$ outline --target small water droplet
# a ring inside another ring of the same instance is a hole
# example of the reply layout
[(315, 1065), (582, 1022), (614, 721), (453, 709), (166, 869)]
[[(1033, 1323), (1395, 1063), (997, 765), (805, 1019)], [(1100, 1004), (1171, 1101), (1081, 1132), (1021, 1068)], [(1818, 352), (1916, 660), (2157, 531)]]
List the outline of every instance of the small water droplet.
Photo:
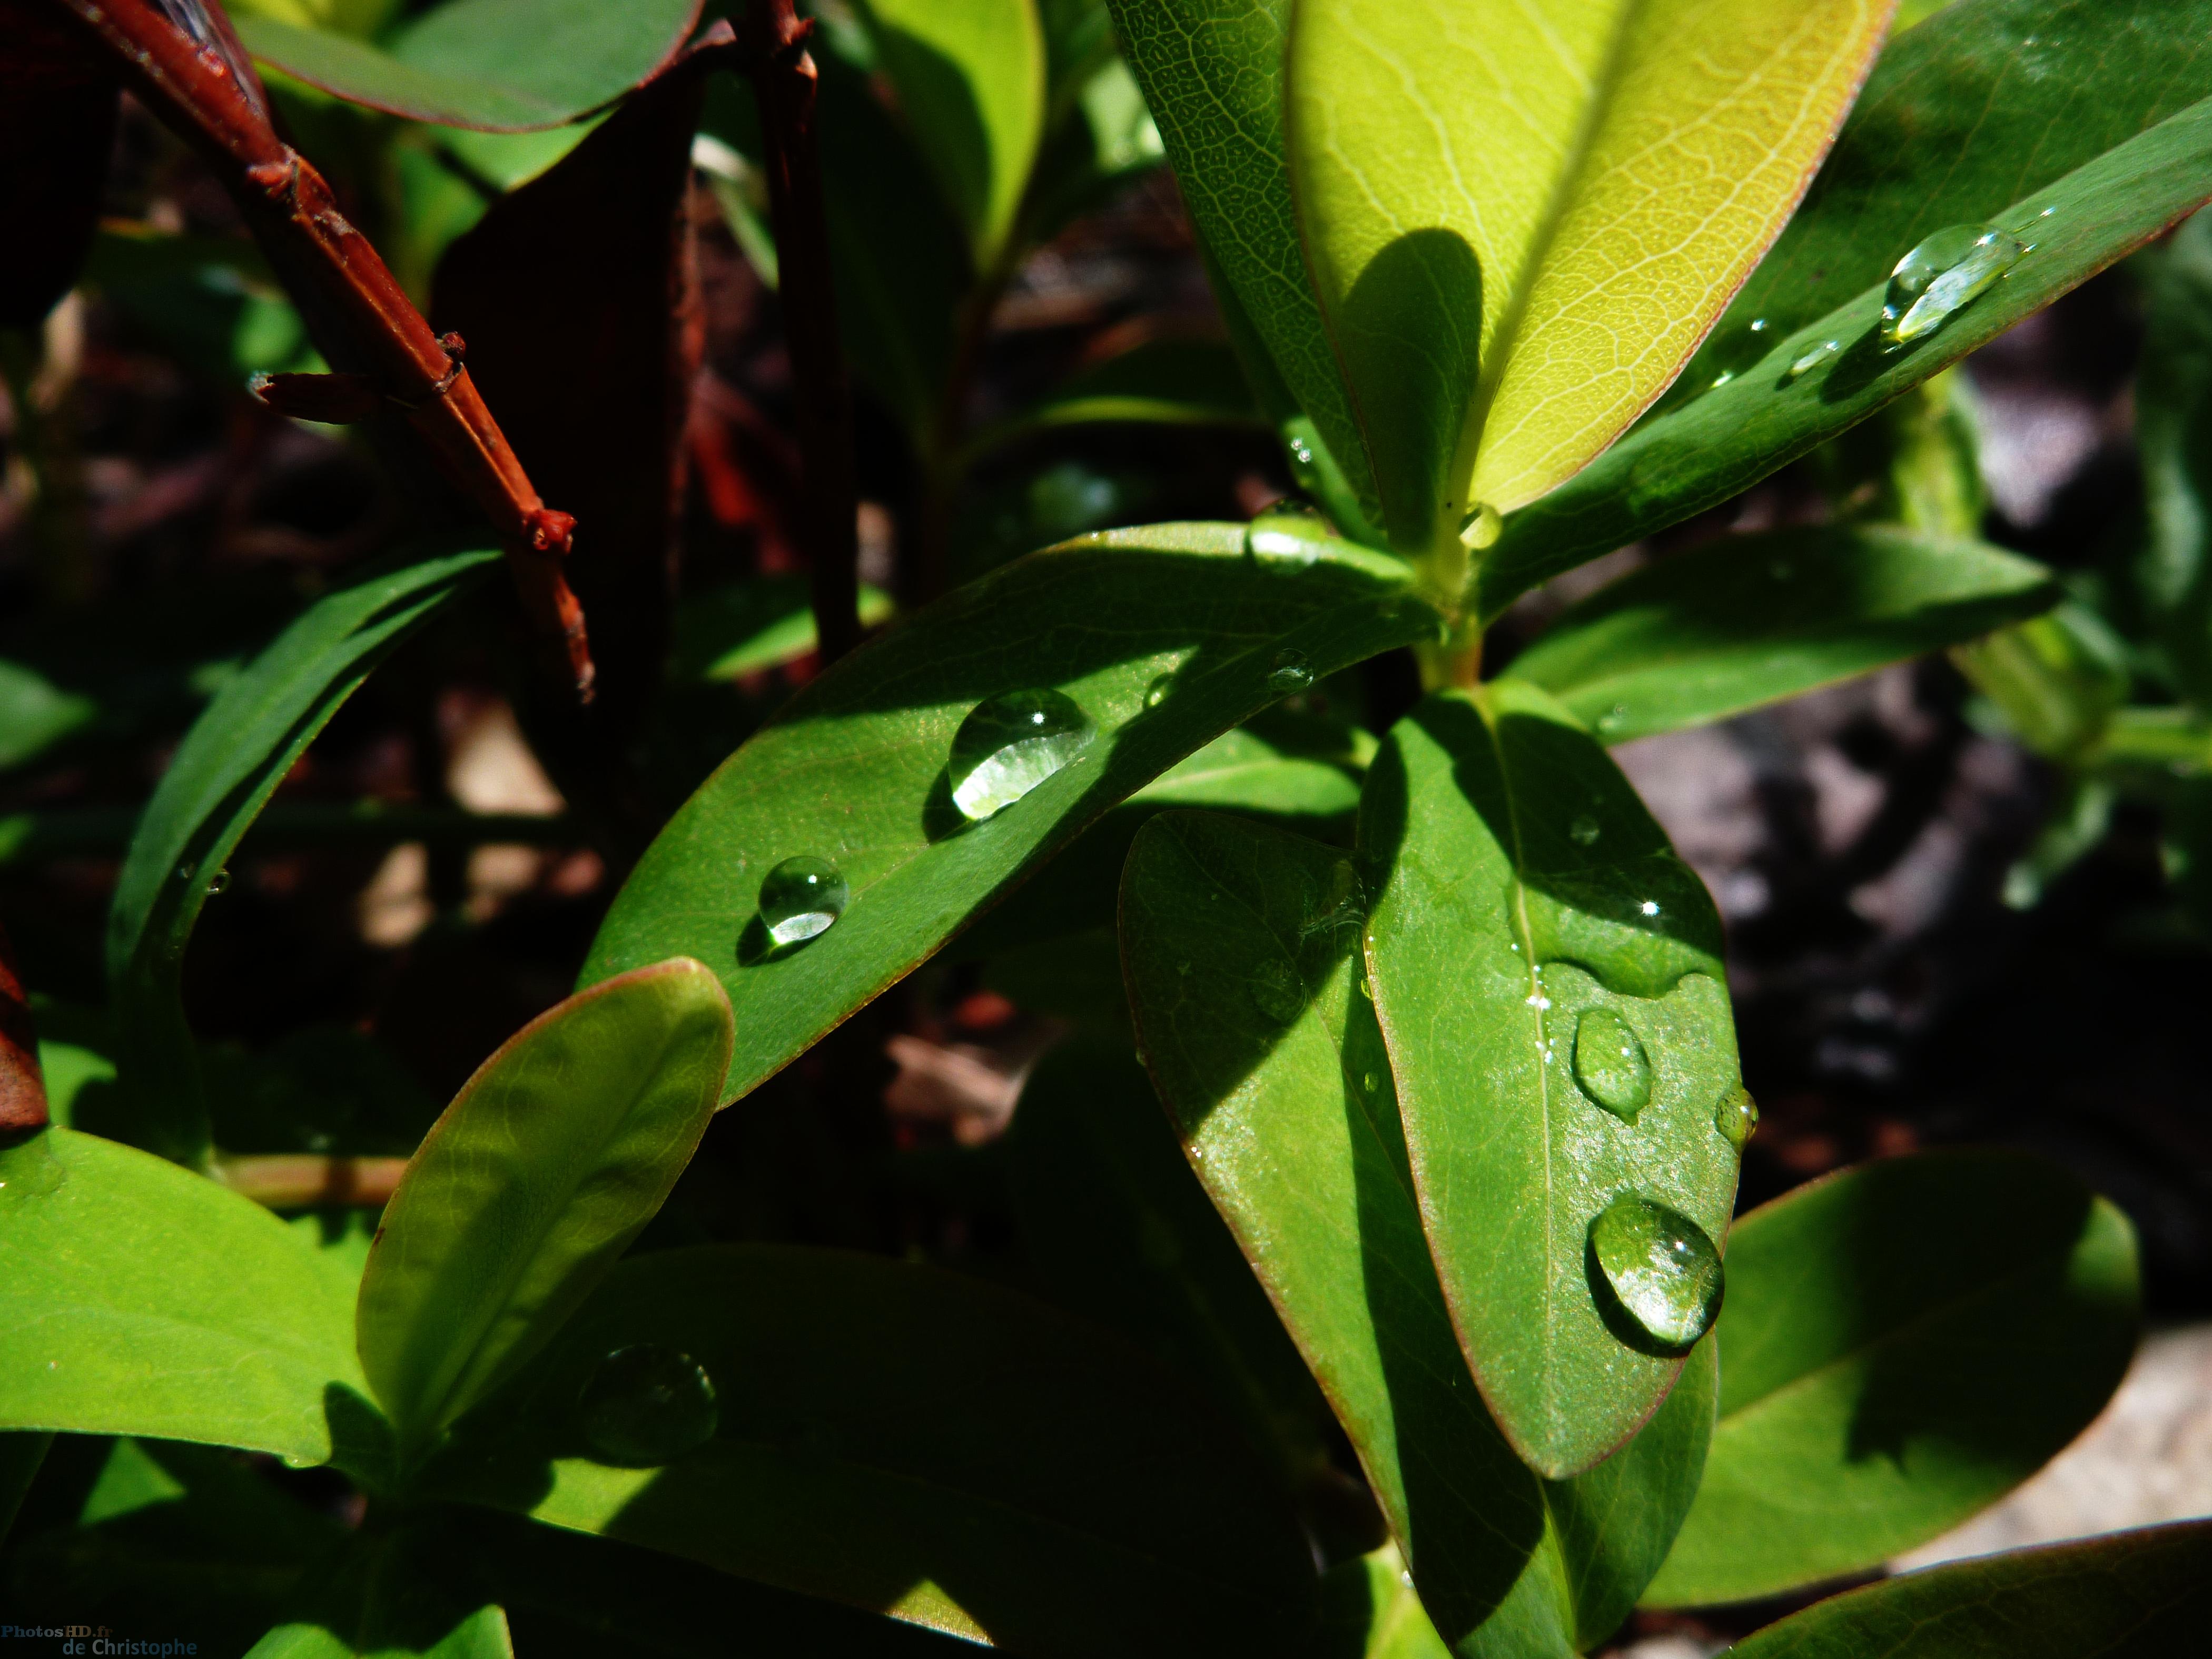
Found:
[(1657, 901), (1648, 899), (1640, 902), (1638, 908), (1641, 915), (1649, 917), (1655, 917), (1660, 914), (1661, 907)]
[(1481, 551), (1495, 544), (1502, 535), (1502, 516), (1498, 508), (1488, 503), (1476, 503), (1462, 521), (1459, 535), (1462, 545), (1471, 551)]
[(1076, 702), (1056, 690), (1005, 692), (980, 702), (963, 720), (952, 741), (949, 767), (953, 803), (971, 821), (985, 820), (1015, 802), (1075, 760), (1093, 738), (1094, 727)]
[(2021, 258), (2026, 250), (2017, 239), (1991, 227), (1960, 225), (1936, 231), (1907, 252), (1894, 267), (1886, 289), (1880, 333), (1886, 349), (1896, 350), (1932, 333), (1996, 283)]
[(720, 1422), (716, 1392), (705, 1369), (687, 1354), (659, 1344), (641, 1344), (613, 1350), (599, 1362), (579, 1396), (579, 1422), (587, 1443), (604, 1460), (626, 1467), (653, 1467), (669, 1462), (711, 1439)]
[(231, 883), (231, 872), (226, 868), (222, 868), (214, 873), (206, 883), (205, 892), (210, 896), (217, 895), (226, 890)]
[(1305, 1006), (1304, 988), (1300, 975), (1288, 962), (1276, 958), (1262, 962), (1255, 970), (1249, 985), (1252, 1002), (1264, 1016), (1277, 1024), (1286, 1024), (1297, 1018)]
[(1626, 1022), (1612, 1011), (1601, 1008), (1586, 1011), (1577, 1022), (1572, 1056), (1574, 1074), (1586, 1093), (1600, 1106), (1630, 1124), (1650, 1099), (1651, 1068), (1645, 1048)]
[(1842, 352), (1841, 343), (1836, 339), (1826, 339), (1817, 343), (1792, 360), (1784, 375), (1782, 384), (1787, 386), (1840, 356)]
[(1733, 370), (1724, 370), (1717, 375), (1709, 384), (1708, 390), (1717, 390), (1733, 381), (1736, 377)]
[(1158, 708), (1166, 699), (1172, 686), (1173, 675), (1163, 673), (1149, 683), (1146, 689), (1143, 698), (1143, 707), (1147, 709)]
[(1628, 712), (1626, 705), (1617, 703), (1597, 719), (1596, 729), (1601, 735), (1621, 730), (1627, 724)]
[(810, 940), (828, 931), (844, 913), (850, 896), (847, 880), (832, 863), (820, 858), (803, 854), (782, 860), (768, 872), (758, 891), (758, 911), (762, 923), (776, 946), (787, 946)]
[(1686, 1349), (1709, 1328), (1720, 1304), (1723, 1279), (1722, 1262), (1712, 1241), (1695, 1222), (1669, 1207), (1632, 1193), (1622, 1193), (1590, 1223), (1589, 1243), (1607, 1283), (1625, 1310), (1650, 1337), (1670, 1349)]
[(1314, 677), (1310, 661), (1305, 653), (1294, 648), (1286, 647), (1275, 653), (1267, 683), (1269, 690), (1275, 693), (1286, 695), (1305, 690), (1312, 684)]
[(1325, 543), (1334, 538), (1334, 532), (1324, 516), (1310, 502), (1287, 497), (1274, 503), (1247, 524), (1243, 546), (1248, 556), (1267, 561), (1278, 568), (1295, 572), (1312, 564), (1322, 556)]
[(1381, 1085), (1380, 1074), (1373, 1071), (1364, 1073), (1363, 1079), (1363, 1086), (1364, 1092), (1372, 1095), (1379, 1091)]
[(1750, 1093), (1739, 1084), (1724, 1095), (1716, 1109), (1715, 1126), (1717, 1132), (1739, 1155), (1756, 1129), (1759, 1121), (1759, 1109)]
[(1578, 846), (1588, 847), (1595, 844), (1601, 837), (1601, 827), (1594, 817), (1587, 813), (1575, 816), (1570, 824), (1568, 833), (1571, 840)]
[(1324, 483), (1318, 454), (1319, 437), (1310, 419), (1300, 415), (1284, 423), (1282, 429), (1285, 446), (1294, 481), (1309, 494), (1317, 494)]

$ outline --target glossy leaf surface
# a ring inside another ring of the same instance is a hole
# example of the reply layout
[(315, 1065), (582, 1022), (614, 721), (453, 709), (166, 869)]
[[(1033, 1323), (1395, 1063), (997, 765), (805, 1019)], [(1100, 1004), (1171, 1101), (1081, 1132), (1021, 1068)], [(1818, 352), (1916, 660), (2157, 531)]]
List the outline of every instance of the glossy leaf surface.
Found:
[(243, 15), (235, 20), (239, 35), (258, 60), (340, 98), (415, 120), (489, 131), (520, 131), (558, 126), (612, 102), (672, 62), (698, 18), (701, 0), (629, 0), (610, 6), (595, 0), (452, 0), (404, 24), (380, 45), (266, 16)]
[(1791, 530), (1721, 540), (1650, 565), (1607, 586), (1561, 615), (1506, 671), (1547, 690), (1608, 744), (1711, 721), (1899, 659), (1970, 640), (2054, 605), (2060, 592), (2046, 568), (1984, 544), (1886, 526)]
[(1669, 398), (1734, 370), (1759, 334), (1771, 344), (1886, 277), (1903, 252), (1935, 229), (1988, 219), (2076, 167), (2212, 93), (2212, 9), (2204, 0), (1963, 0), (1891, 40), (1802, 204)]
[(1949, 1529), (2025, 1479), (2094, 1419), (2123, 1376), (2134, 1348), (2138, 1291), (2132, 1229), (2117, 1209), (2057, 1168), (2018, 1153), (1975, 1151), (1884, 1160), (1798, 1189), (1743, 1217), (1731, 1236), (1719, 1421), (1698, 1501), (1647, 1601), (1668, 1605), (1747, 1600), (1866, 1568)]
[(978, 267), (988, 267), (1011, 230), (1042, 138), (1046, 112), (1046, 46), (1035, 0), (863, 0), (876, 46), (878, 67), (895, 88), (901, 109), (947, 201), (965, 227)]
[(1659, 1563), (1693, 1492), (1711, 1415), (1710, 1365), (1702, 1356), (1644, 1437), (1601, 1469), (1566, 1483), (1540, 1482), (1511, 1455), (1486, 1411), (1461, 1355), (1421, 1226), (1382, 1036), (1358, 981), (1364, 901), (1350, 861), (1340, 851), (1224, 816), (1167, 813), (1140, 833), (1124, 875), (1121, 939), (1140, 1044), (1200, 1178), (1237, 1235), (1352, 1439), (1437, 1626), (1464, 1656), (1563, 1652), (1610, 1632)]
[[(1397, 562), (1335, 543), (1299, 543), (1279, 557), (1246, 555), (1241, 526), (1182, 526), (1107, 533), (1015, 562), (901, 622), (813, 683), (708, 780), (663, 830), (617, 898), (583, 969), (585, 981), (678, 954), (707, 962), (729, 988), (740, 1038), (725, 1098), (744, 1093), (910, 969), (1091, 819), (1284, 694), (1286, 664), (1317, 678), (1434, 629), (1435, 613), (1407, 594)], [(954, 734), (978, 703), (1000, 694), (1051, 690), (1070, 700), (1096, 733), (1063, 767), (992, 818), (971, 823), (951, 799), (948, 766)], [(766, 872), (794, 855), (829, 860), (848, 881), (850, 902), (837, 924), (795, 951), (769, 953), (757, 907)]]
[(727, 1002), (716, 979), (700, 964), (676, 960), (635, 970), (572, 997), (526, 1027), (482, 1066), (423, 1139), (388, 1206), (360, 1285), (358, 1320), (362, 1365), (411, 1455), (544, 1345), (659, 1208), (694, 1151), (714, 1107), (732, 1041)]
[(1413, 552), (1452, 544), (1475, 503), (1518, 507), (1578, 470), (1660, 393), (1782, 226), (1850, 105), (1888, 19), (1881, 0), (1556, 0), (1537, 7), (1498, 0), (1371, 6), (1360, 0), (1303, 0), (1294, 12), (1285, 99), (1293, 191), (1314, 283), (1374, 467), (1392, 544)]
[(2049, 1548), (2002, 1553), (1945, 1565), (1838, 1595), (1763, 1630), (1730, 1650), (1742, 1659), (2156, 1659), (2185, 1651), (2199, 1640), (2212, 1600), (2212, 1521), (2120, 1533)]
[[(2003, 278), (1920, 343), (1893, 354), (1883, 352), (1877, 333), (1884, 284), (1877, 281), (1811, 325), (1782, 336), (1723, 386), (1642, 427), (1543, 500), (1509, 517), (1481, 571), (1477, 598), (1481, 616), (1493, 618), (1519, 593), (1549, 576), (1722, 502), (1848, 428), (2088, 278), (2212, 196), (2212, 103), (2197, 103), (1991, 216), (1991, 222), (2033, 244)], [(1792, 367), (1830, 340), (1837, 352), (1800, 374)]]
[(0, 1151), (0, 1319), (9, 1336), (0, 1346), (0, 1428), (137, 1435), (255, 1448), (304, 1465), (339, 1458), (359, 1469), (379, 1427), (353, 1348), (350, 1285), (275, 1215), (213, 1182), (141, 1151), (57, 1127)]
[[(1715, 1109), (1740, 1085), (1717, 915), (1708, 896), (1598, 743), (1540, 690), (1505, 679), (1472, 695), (1433, 696), (1395, 728), (1370, 773), (1360, 824), (1360, 860), (1375, 901), (1366, 947), (1376, 1008), (1393, 1062), (1420, 1211), (1454, 1322), (1492, 1413), (1524, 1459), (1554, 1478), (1579, 1473), (1619, 1446), (1655, 1408), (1680, 1370), (1680, 1354), (1642, 1329), (1608, 1287), (1593, 1228), (1601, 1211), (1630, 1195), (1668, 1207), (1718, 1245), (1727, 1230), (1736, 1174), (1736, 1152), (1716, 1129)], [(1589, 1032), (1601, 1026), (1644, 1056), (1639, 1092), (1624, 1101), (1591, 1080)]]
[[(528, 1511), (547, 1522), (658, 1548), (741, 1575), (1042, 1656), (1204, 1655), (1244, 1649), (1291, 1651), (1310, 1640), (1316, 1587), (1308, 1548), (1268, 1477), (1238, 1440), (1133, 1347), (1026, 1298), (963, 1276), (872, 1257), (778, 1245), (659, 1251), (620, 1266), (515, 1392), (489, 1403), (471, 1450), (452, 1463), (454, 1494)], [(714, 1413), (667, 1440), (664, 1455), (595, 1462), (577, 1404), (605, 1359), (647, 1345), (682, 1356), (710, 1378)]]
[[(814, 651), (817, 639), (805, 577), (794, 574), (764, 575), (705, 590), (678, 601), (674, 617), (670, 671), (679, 678), (734, 680), (781, 665)], [(889, 618), (894, 608), (890, 596), (882, 589), (864, 584), (859, 590), (859, 612), (863, 627), (876, 627)]]
[(190, 1045), (178, 996), (185, 950), (210, 885), (283, 778), (374, 665), (412, 631), (474, 585), (500, 557), (495, 550), (431, 556), (369, 574), (318, 600), (213, 699), (179, 746), (138, 824), (115, 890), (106, 940), (108, 982), (127, 1041), (120, 1057), (125, 1085), (137, 1092), (147, 1142), (170, 1156), (194, 1160), (205, 1155), (208, 1134)]

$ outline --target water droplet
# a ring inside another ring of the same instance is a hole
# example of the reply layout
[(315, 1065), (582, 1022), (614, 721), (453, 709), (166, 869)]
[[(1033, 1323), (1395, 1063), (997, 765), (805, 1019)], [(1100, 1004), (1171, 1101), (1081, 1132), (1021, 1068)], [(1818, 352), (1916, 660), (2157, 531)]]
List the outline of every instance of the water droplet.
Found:
[(1304, 987), (1298, 973), (1286, 960), (1271, 959), (1260, 963), (1251, 977), (1250, 994), (1253, 1003), (1264, 1016), (1277, 1024), (1286, 1024), (1298, 1017), (1305, 1006)]
[(1147, 709), (1158, 708), (1166, 699), (1171, 688), (1174, 676), (1170, 674), (1162, 674), (1149, 683), (1146, 689), (1143, 698), (1143, 707)]
[(226, 867), (215, 872), (207, 881), (205, 890), (208, 895), (212, 896), (220, 894), (228, 889), (231, 882), (231, 873)]
[(1739, 1155), (1756, 1129), (1759, 1121), (1758, 1107), (1749, 1092), (1739, 1084), (1724, 1095), (1715, 1110), (1715, 1128)]
[(1712, 1241), (1693, 1220), (1667, 1206), (1630, 1192), (1617, 1196), (1590, 1224), (1589, 1243), (1610, 1288), (1629, 1316), (1656, 1341), (1671, 1349), (1686, 1348), (1708, 1329), (1718, 1309), (1723, 1288), (1723, 1265)]
[(0, 1212), (13, 1210), (58, 1189), (67, 1179), (67, 1169), (52, 1151), (47, 1133), (38, 1133), (0, 1152)]
[(1314, 677), (1310, 661), (1305, 653), (1294, 648), (1286, 647), (1275, 653), (1267, 681), (1270, 691), (1285, 695), (1304, 690), (1312, 684)]
[(1381, 1080), (1379, 1073), (1370, 1070), (1363, 1076), (1363, 1087), (1365, 1092), (1371, 1095), (1375, 1093), (1380, 1089)]
[(1356, 982), (1359, 993), (1364, 998), (1371, 1002), (1374, 995), (1370, 977), (1364, 970), (1357, 976)]
[(614, 1350), (599, 1362), (579, 1396), (579, 1421), (587, 1443), (605, 1461), (628, 1467), (650, 1467), (668, 1463), (712, 1438), (720, 1420), (715, 1390), (705, 1369), (684, 1352), (657, 1344), (641, 1344)]
[(1324, 544), (1334, 538), (1334, 530), (1317, 508), (1309, 502), (1288, 498), (1277, 501), (1248, 524), (1243, 539), (1246, 554), (1291, 570), (1302, 569), (1321, 557)]
[(1595, 844), (1601, 837), (1601, 827), (1595, 817), (1588, 814), (1581, 814), (1574, 817), (1570, 824), (1568, 833), (1571, 840), (1578, 846), (1588, 847)]
[(1816, 343), (1792, 360), (1783, 378), (1782, 384), (1787, 386), (1840, 356), (1843, 348), (1837, 339), (1826, 339)]
[(1462, 520), (1459, 533), (1461, 542), (1468, 550), (1481, 551), (1495, 544), (1502, 535), (1502, 516), (1495, 507), (1488, 503), (1477, 503)]
[(1894, 267), (1886, 290), (1880, 332), (1886, 349), (1896, 350), (1930, 334), (1996, 283), (2026, 252), (2018, 239), (1992, 228), (1963, 225), (1938, 229), (1906, 253)]
[(1620, 731), (1627, 724), (1628, 712), (1626, 705), (1617, 703), (1597, 719), (1596, 728), (1601, 735)]
[(758, 892), (758, 909), (761, 921), (775, 945), (787, 946), (807, 941), (828, 931), (843, 915), (850, 896), (848, 883), (834, 865), (820, 858), (801, 855), (783, 860), (766, 873)]
[(1599, 1106), (1631, 1124), (1650, 1098), (1651, 1067), (1644, 1048), (1626, 1022), (1612, 1011), (1601, 1008), (1586, 1011), (1578, 1019), (1572, 1056), (1574, 1074), (1584, 1091)]
[(970, 711), (952, 738), (949, 766), (952, 799), (960, 811), (971, 821), (985, 820), (1018, 800), (1077, 758), (1095, 735), (1091, 723), (1074, 701), (1054, 690), (1007, 692), (987, 699)]
[(1318, 453), (1319, 438), (1310, 419), (1302, 416), (1285, 422), (1282, 428), (1285, 447), (1294, 480), (1302, 489), (1317, 495), (1325, 483)]

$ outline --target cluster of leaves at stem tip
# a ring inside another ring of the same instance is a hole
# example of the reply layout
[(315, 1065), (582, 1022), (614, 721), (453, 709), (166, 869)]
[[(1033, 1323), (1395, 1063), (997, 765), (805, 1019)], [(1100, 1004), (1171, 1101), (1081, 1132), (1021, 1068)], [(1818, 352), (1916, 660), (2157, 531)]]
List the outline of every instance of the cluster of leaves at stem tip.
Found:
[[(1983, 543), (1971, 428), (1945, 372), (1967, 353), (2187, 217), (2212, 189), (2212, 5), (2175, 0), (866, 0), (817, 15), (819, 186), (842, 350), (915, 457), (923, 599), (799, 692), (653, 827), (566, 1000), (498, 1048), (412, 1149), (373, 1237), (272, 1215), (215, 1144), (180, 996), (185, 950), (204, 898), (285, 774), (384, 654), (476, 589), (495, 550), (409, 550), (316, 599), (222, 689), (188, 733), (130, 842), (108, 935), (112, 1035), (46, 1045), (57, 1120), (0, 1150), (0, 1510), (30, 1490), (54, 1435), (107, 1449), (80, 1547), (160, 1554), (165, 1508), (239, 1569), (210, 1597), (259, 1654), (507, 1653), (517, 1629), (616, 1632), (656, 1652), (726, 1651), (732, 1625), (787, 1651), (1555, 1656), (1602, 1644), (1635, 1609), (1749, 1601), (1865, 1572), (1993, 1503), (2096, 1416), (2133, 1352), (2139, 1287), (2129, 1223), (2069, 1175), (2021, 1154), (1954, 1149), (1851, 1169), (1730, 1221), (1755, 1105), (1742, 1086), (1715, 907), (1607, 750), (1945, 648), (2017, 738), (2063, 769), (2073, 803), (2017, 878), (2032, 890), (2122, 793), (2195, 800), (2212, 735), (2202, 531), (2212, 231), (2197, 221), (2141, 256), (2156, 338), (2138, 404), (2154, 503), (2130, 649), (2038, 563)], [(948, 945), (1074, 1028), (1030, 1079), (1007, 1146), (1018, 1212), (1050, 1300), (943, 1268), (785, 1243), (633, 1249), (713, 1119)], [(362, 106), (413, 177), (475, 179), (498, 215), (672, 117), (672, 179), (696, 159), (765, 282), (792, 268), (762, 179), (778, 136), (721, 64), (684, 58), (696, 4), (258, 0), (235, 28), (289, 109)], [(1746, 1656), (2178, 1653), (2212, 1612), (2212, 1530), (2190, 1524), (1944, 1566), (1817, 1601), (1744, 1643)], [(981, 430), (966, 418), (978, 342), (1026, 253), (1164, 155), (1185, 201), (1231, 346), (1139, 347)], [(1101, 528), (960, 583), (959, 505), (982, 461), (1045, 428), (1122, 423), (1272, 433), (1298, 494), (1251, 521)], [(1598, 588), (1485, 680), (1482, 634), (1519, 594), (1818, 454), (1838, 480), (1825, 524), (1713, 539)], [(816, 635), (796, 592), (763, 587), (678, 619), (678, 672), (724, 679), (793, 659)], [(1314, 711), (1321, 683), (1394, 651), (1419, 660), (1425, 695), (1379, 741)], [(368, 1498), (368, 1523), (341, 1528), (206, 1447), (334, 1468)], [(400, 213), (387, 243), (403, 285), (438, 267), (447, 231)], [(32, 691), (15, 764), (66, 735), (72, 711)], [(75, 1124), (60, 1079), (104, 1066), (120, 1106)], [(301, 334), (239, 369), (319, 371)], [(186, 30), (220, 14), (184, 3), (145, 16)]]

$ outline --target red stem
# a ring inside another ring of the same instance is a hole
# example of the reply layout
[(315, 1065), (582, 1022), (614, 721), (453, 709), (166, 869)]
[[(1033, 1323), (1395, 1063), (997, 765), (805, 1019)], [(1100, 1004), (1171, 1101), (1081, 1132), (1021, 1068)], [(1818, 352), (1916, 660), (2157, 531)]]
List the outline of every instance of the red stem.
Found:
[(15, 961), (4, 930), (0, 930), (0, 1134), (12, 1134), (45, 1127), (49, 1121), (48, 1102), (44, 1085), (32, 1018)]

